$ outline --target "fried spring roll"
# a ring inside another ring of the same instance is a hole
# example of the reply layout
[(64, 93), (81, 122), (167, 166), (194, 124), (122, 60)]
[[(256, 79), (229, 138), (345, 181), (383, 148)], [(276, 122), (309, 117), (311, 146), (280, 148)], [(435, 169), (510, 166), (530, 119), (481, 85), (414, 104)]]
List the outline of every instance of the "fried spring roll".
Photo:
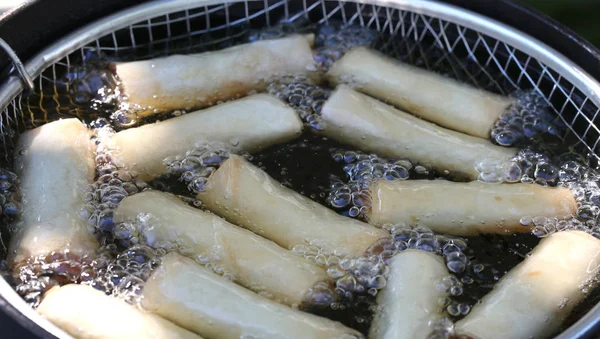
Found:
[(527, 232), (531, 229), (520, 224), (520, 219), (524, 217), (568, 217), (577, 213), (577, 203), (570, 189), (559, 187), (546, 187), (535, 184), (493, 184), (477, 182), (461, 183), (443, 180), (386, 181), (381, 179), (371, 186), (371, 209), (368, 216), (370, 224), (381, 226), (385, 224), (402, 222), (409, 223), (417, 222), (439, 233), (463, 236), (476, 235), (482, 233), (490, 233), (509, 234), (517, 232)]
[(502, 96), (478, 89), (450, 78), (388, 58), (364, 47), (359, 47), (353, 49), (333, 65), (327, 75), (329, 81), (336, 84), (343, 80), (347, 80), (353, 83), (360, 91), (378, 98), (388, 103), (394, 104), (411, 113), (444, 127), (478, 137), (488, 139), (493, 125), (502, 113), (516, 101), (514, 99)]
[(260, 94), (227, 103), (205, 110), (191, 113), (164, 121), (125, 130), (115, 134), (109, 142), (113, 148), (117, 149), (115, 159), (119, 165), (138, 172), (141, 180), (150, 180), (166, 172), (163, 160), (170, 156), (181, 155), (199, 143), (210, 141), (222, 142), (232, 146), (233, 151), (255, 152), (277, 143), (283, 143), (293, 140), (301, 134), (303, 124), (293, 109), (272, 96)]
[(386, 286), (377, 296), (378, 307), (370, 329), (369, 338), (374, 339), (412, 339), (427, 338), (431, 330), (432, 323), (441, 319), (443, 315), (439, 299), (447, 296), (447, 292), (437, 287), (444, 277), (448, 275), (445, 264), (441, 258), (433, 253), (417, 250), (406, 250), (394, 256), (390, 262), (390, 273)]
[(542, 240), (526, 259), (506, 274), (496, 285), (493, 290), (474, 306), (469, 315), (454, 325), (457, 333), (480, 339), (507, 338), (547, 338), (556, 332), (571, 311), (585, 296), (583, 286), (595, 281), (599, 269), (600, 240), (582, 231), (565, 231), (553, 234)]
[(351, 89), (347, 86), (341, 84), (322, 107), (322, 118), (327, 126), (320, 133), (330, 138), (368, 152), (374, 152), (383, 157), (406, 157), (433, 168), (441, 173), (448, 171), (450, 175), (471, 180), (476, 179), (479, 174), (475, 167), (478, 162), (487, 159), (503, 162), (515, 155), (517, 150), (493, 145), (490, 141), (449, 130), (422, 120)]
[(340, 256), (362, 256), (368, 248), (379, 239), (390, 235), (387, 232), (356, 220), (342, 216), (288, 188), (273, 179), (266, 173), (239, 156), (232, 155), (209, 178), (206, 191), (197, 196), (208, 209), (234, 223), (275, 242), (284, 248), (291, 249), (297, 245), (311, 245), (320, 248), (323, 252)]
[(53, 122), (23, 133), (18, 140), (15, 152), (15, 170), (20, 179), (23, 201), (23, 210), (20, 221), (22, 225), (12, 236), (9, 247), (8, 262), (14, 268), (32, 258), (68, 250), (71, 256), (80, 257), (94, 251), (98, 246), (97, 241), (88, 230), (86, 222), (79, 214), (84, 204), (84, 191), (94, 178), (95, 165), (94, 160), (94, 147), (89, 130), (77, 119), (66, 119)]
[(104, 339), (120, 338), (124, 339), (143, 338), (169, 339), (173, 338), (188, 339), (197, 339), (201, 337), (158, 316), (150, 313), (145, 313), (122, 301), (112, 297), (107, 296), (104, 292), (97, 290), (90, 286), (73, 284), (60, 287), (56, 287), (47, 292), (37, 311), (52, 322), (76, 338)]
[(311, 47), (314, 42), (314, 35), (295, 35), (281, 39), (260, 41), (228, 48), (219, 51), (188, 55), (176, 55), (149, 60), (114, 64), (123, 92), (128, 98), (128, 102), (139, 106), (138, 116), (144, 117), (156, 113), (182, 109), (189, 109), (205, 107), (221, 101), (246, 96), (249, 92), (264, 90), (271, 78), (285, 74), (308, 73), (316, 70)]
[(361, 338), (359, 333), (336, 322), (299, 311), (272, 301), (247, 290), (205, 269), (190, 259), (171, 252), (162, 258), (162, 263), (154, 272), (144, 287), (142, 304), (145, 309), (158, 314), (198, 334), (212, 338), (292, 338)]
[[(209, 260), (234, 276), (234, 281), (258, 293), (263, 292), (271, 296), (275, 300), (288, 305), (309, 305), (315, 302), (312, 288), (319, 283), (325, 282), (331, 286), (331, 281), (324, 269), (253, 233), (229, 223), (217, 216), (194, 208), (182, 202), (174, 195), (157, 191), (147, 191), (125, 198), (120, 204), (113, 218), (118, 222), (133, 219), (140, 213), (148, 213), (152, 215), (149, 223), (142, 232), (147, 244), (154, 247), (165, 243), (180, 246), (180, 253), (189, 256)], [(332, 289), (328, 297), (329, 303), (333, 297)]]

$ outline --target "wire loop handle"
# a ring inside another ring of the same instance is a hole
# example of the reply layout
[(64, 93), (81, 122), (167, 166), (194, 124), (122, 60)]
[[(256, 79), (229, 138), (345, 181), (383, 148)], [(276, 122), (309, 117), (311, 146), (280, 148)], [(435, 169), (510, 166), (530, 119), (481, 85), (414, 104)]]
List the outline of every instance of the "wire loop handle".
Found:
[(30, 76), (26, 70), (23, 64), (12, 48), (4, 40), (0, 38), (0, 46), (9, 57), (11, 60), (15, 68), (18, 73), (26, 91), (29, 93), (33, 92), (34, 88), (34, 84)]

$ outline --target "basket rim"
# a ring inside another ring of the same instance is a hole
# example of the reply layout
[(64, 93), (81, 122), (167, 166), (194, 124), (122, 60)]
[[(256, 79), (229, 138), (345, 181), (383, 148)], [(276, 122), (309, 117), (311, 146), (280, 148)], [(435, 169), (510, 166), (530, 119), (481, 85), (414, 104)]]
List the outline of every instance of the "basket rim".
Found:
[[(465, 2), (461, 0), (352, 0), (358, 3), (392, 7), (399, 9), (427, 15), (459, 24), (467, 28), (482, 32), (532, 56), (563, 76), (576, 87), (598, 107), (600, 107), (600, 82), (585, 70), (562, 53), (529, 34), (495, 19), (452, 4), (450, 2)], [(49, 45), (25, 63), (25, 67), (31, 78), (36, 78), (43, 70), (61, 57), (81, 47), (87, 43), (108, 33), (125, 27), (132, 22), (148, 19), (166, 12), (177, 11), (199, 6), (218, 4), (225, 2), (221, 0), (174, 0), (170, 1), (152, 0), (120, 11), (92, 22), (70, 33)], [(0, 89), (0, 108), (4, 109), (8, 104), (24, 88), (13, 74)], [(19, 12), (25, 7), (38, 2), (31, 0), (13, 11)], [(261, 0), (232, 0), (231, 3), (257, 1)], [(11, 16), (12, 12), (0, 18), (0, 22)], [(511, 0), (499, 0), (505, 3), (513, 5)], [(600, 56), (600, 51), (594, 50), (589, 53), (595, 52)], [(565, 34), (572, 32), (564, 29)]]

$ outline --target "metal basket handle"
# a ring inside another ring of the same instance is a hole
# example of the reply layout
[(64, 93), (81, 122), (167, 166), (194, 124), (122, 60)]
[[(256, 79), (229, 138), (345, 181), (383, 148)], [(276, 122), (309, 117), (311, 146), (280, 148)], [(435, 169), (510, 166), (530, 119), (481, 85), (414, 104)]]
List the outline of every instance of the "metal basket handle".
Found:
[(0, 46), (10, 58), (15, 68), (16, 69), (26, 91), (29, 93), (33, 92), (34, 88), (34, 84), (30, 76), (26, 70), (23, 64), (15, 52), (4, 40), (0, 38)]

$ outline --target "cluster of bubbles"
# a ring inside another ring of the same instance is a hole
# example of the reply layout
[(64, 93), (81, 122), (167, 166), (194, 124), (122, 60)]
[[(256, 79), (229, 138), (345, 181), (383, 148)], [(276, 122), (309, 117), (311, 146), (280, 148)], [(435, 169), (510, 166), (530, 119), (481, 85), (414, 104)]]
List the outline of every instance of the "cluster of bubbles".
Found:
[(44, 85), (29, 96), (25, 102), (30, 113), (30, 117), (24, 117), (25, 128), (36, 127), (40, 124), (52, 121), (64, 116), (85, 117), (89, 119), (99, 117), (110, 117), (119, 106), (123, 98), (118, 78), (114, 66), (105, 54), (96, 50), (89, 50), (82, 57), (81, 63), (69, 65), (65, 73), (57, 77), (56, 71), (46, 75), (54, 80)]
[(320, 69), (325, 71), (329, 69), (333, 63), (343, 57), (347, 51), (354, 47), (361, 46), (371, 46), (378, 36), (378, 32), (358, 25), (345, 25), (340, 22), (333, 22), (320, 26), (317, 32), (315, 42), (316, 48), (314, 54), (314, 59)]
[[(68, 96), (74, 105), (88, 109), (86, 116), (106, 118), (118, 128), (125, 128), (130, 127), (138, 123), (139, 119), (137, 113), (144, 110), (153, 110), (155, 114), (161, 111), (151, 106), (145, 107), (135, 103), (129, 102), (128, 96), (123, 92), (121, 80), (117, 74), (114, 64), (110, 63), (104, 55), (87, 55), (82, 66), (73, 66), (65, 77), (65, 81), (68, 92)], [(171, 113), (171, 116), (175, 116), (180, 115), (186, 111), (178, 110)]]
[(558, 166), (557, 165), (559, 180), (556, 185), (569, 188), (575, 197), (577, 204), (577, 214), (564, 219), (557, 218), (535, 217), (524, 216), (521, 220), (522, 225), (532, 227), (532, 233), (539, 237), (545, 237), (555, 232), (570, 229), (584, 231), (600, 239), (600, 173), (593, 169), (575, 161), (567, 161)]
[(80, 257), (73, 254), (67, 249), (51, 253), (50, 254), (28, 259), (28, 262), (18, 268), (18, 273), (16, 290), (30, 306), (37, 307), (41, 301), (43, 294), (53, 287), (70, 283), (76, 283), (80, 281), (82, 269), (91, 262), (91, 256), (87, 256)]
[(129, 102), (127, 96), (122, 90), (121, 81), (116, 72), (115, 66), (109, 61), (105, 55), (95, 52), (91, 52), (85, 55), (83, 64), (72, 66), (62, 80), (66, 88), (68, 98), (72, 104), (79, 108), (86, 108), (85, 116), (107, 118), (118, 127), (127, 127), (132, 126), (138, 122), (138, 118), (136, 113), (146, 108), (137, 104)]
[[(121, 80), (117, 74), (115, 66), (104, 54), (95, 51), (85, 54), (83, 64), (72, 66), (62, 80), (65, 84), (69, 100), (76, 106), (84, 107), (88, 110), (85, 114), (91, 117), (108, 118), (114, 126), (120, 128), (130, 127), (140, 122), (137, 113), (144, 110), (154, 110), (155, 113), (160, 113), (158, 109), (150, 106), (146, 107), (130, 102), (128, 96), (123, 92)], [(183, 109), (171, 112), (171, 117), (186, 113)]]
[(544, 186), (572, 186), (576, 184), (588, 185), (590, 180), (596, 173), (590, 161), (594, 159), (587, 158), (575, 152), (571, 151), (557, 155), (553, 155), (549, 150), (537, 149), (529, 147), (519, 151), (514, 157), (503, 163), (497, 163), (485, 160), (479, 163), (476, 168), (480, 173), (479, 180), (486, 182), (510, 182), (535, 183)]
[[(428, 334), (427, 339), (457, 339), (461, 338), (455, 334), (454, 327), (454, 323), (449, 318), (445, 317), (437, 321), (436, 321), (430, 325), (432, 331)], [(469, 338), (464, 338), (467, 339)]]
[(577, 201), (577, 214), (567, 218), (551, 218), (535, 216), (522, 216), (521, 225), (532, 228), (532, 234), (539, 237), (545, 237), (555, 232), (570, 229), (582, 230), (600, 238), (600, 175), (592, 163), (593, 158), (587, 158), (573, 151), (555, 155), (549, 150), (537, 150), (530, 147), (520, 150), (513, 158), (506, 162), (500, 163), (485, 161), (480, 162), (477, 166), (480, 181), (498, 183), (507, 182), (512, 184), (516, 182), (569, 188)]
[[(146, 237), (147, 231), (153, 227), (154, 215), (147, 213), (140, 213), (135, 219), (116, 224), (113, 234), (118, 242), (131, 244), (129, 248), (119, 256), (112, 255), (112, 261), (101, 260), (94, 268), (96, 272), (93, 276), (93, 285), (124, 299), (129, 302), (136, 301), (140, 296), (138, 292), (142, 290), (144, 282), (156, 264), (156, 258), (161, 256), (168, 252), (175, 251), (194, 260), (200, 265), (230, 281), (236, 281), (238, 277), (222, 263), (222, 259), (218, 253), (208, 252), (199, 254), (194, 250), (182, 246), (175, 241), (152, 240), (150, 243)], [(327, 307), (333, 302), (333, 293), (328, 283), (323, 282), (311, 287), (305, 296), (306, 305), (313, 307)], [(131, 252), (137, 253), (141, 251), (150, 255), (142, 256), (146, 261), (135, 260), (131, 262)], [(272, 299), (275, 297), (266, 291), (255, 291), (266, 298)], [(116, 248), (114, 244), (110, 244), (106, 249), (111, 249), (113, 253)], [(128, 261), (122, 260), (126, 253)], [(292, 305), (298, 307), (305, 305)], [(151, 248), (147, 245), (151, 243)]]
[(292, 75), (284, 76), (269, 84), (267, 88), (267, 92), (279, 98), (295, 109), (302, 120), (311, 128), (317, 131), (322, 131), (325, 127), (321, 117), (321, 111), (324, 104), (331, 94), (331, 90), (318, 86), (305, 74)]
[(392, 180), (406, 180), (410, 178), (428, 178), (432, 173), (432, 171), (421, 165), (412, 162), (406, 159), (385, 159), (373, 154), (367, 154), (355, 151), (335, 151), (333, 154), (334, 161), (345, 164), (343, 168), (348, 177), (348, 181), (346, 182), (337, 178), (332, 178), (331, 189), (327, 200), (329, 205), (338, 210), (342, 210), (342, 214), (347, 216), (364, 218), (369, 210), (371, 201), (369, 190), (370, 186), (374, 181), (379, 179)]
[(343, 308), (347, 301), (356, 299), (362, 295), (376, 296), (378, 291), (386, 287), (389, 273), (389, 260), (395, 255), (407, 249), (415, 249), (431, 252), (444, 257), (447, 268), (451, 274), (440, 281), (439, 288), (447, 292), (450, 297), (440, 300), (440, 305), (446, 309), (452, 315), (456, 316), (468, 313), (470, 309), (469, 305), (455, 301), (451, 298), (463, 295), (463, 283), (472, 283), (473, 279), (467, 276), (462, 279), (457, 278), (454, 274), (460, 275), (465, 273), (470, 262), (466, 254), (467, 242), (461, 238), (435, 234), (434, 232), (422, 226), (398, 224), (384, 226), (386, 230), (390, 232), (391, 237), (381, 239), (370, 247), (365, 255), (357, 258), (336, 256), (322, 251), (316, 246), (300, 244), (293, 247), (292, 251), (310, 261), (327, 268), (327, 273), (335, 282), (336, 301), (329, 306), (335, 310)]
[(160, 264), (160, 259), (165, 253), (162, 249), (155, 250), (145, 245), (134, 245), (120, 252), (116, 244), (110, 243), (101, 247), (94, 253), (81, 257), (74, 256), (67, 250), (52, 253), (48, 255), (33, 259), (19, 269), (18, 283), (16, 290), (30, 306), (37, 307), (41, 301), (43, 294), (53, 287), (73, 283), (77, 283), (89, 285), (110, 295), (120, 298), (132, 304), (138, 303), (141, 299), (141, 291), (153, 268)]
[[(437, 234), (427, 228), (417, 225), (394, 224), (383, 227), (392, 233), (392, 239), (386, 239), (375, 245), (370, 249), (376, 252), (381, 251), (379, 255), (384, 255), (389, 258), (407, 249), (415, 249), (430, 252), (442, 256), (450, 275), (444, 277), (438, 283), (438, 289), (445, 292), (448, 296), (439, 300), (440, 307), (446, 310), (450, 315), (455, 316), (465, 315), (470, 311), (471, 307), (469, 304), (453, 299), (462, 295), (464, 290), (464, 284), (470, 284), (474, 282), (474, 279), (468, 275), (467, 268), (471, 266), (471, 262), (465, 253), (467, 249), (467, 240), (457, 237)], [(457, 278), (461, 275), (461, 279)]]
[[(163, 162), (167, 168), (167, 175), (178, 176), (180, 181), (186, 183), (189, 191), (198, 194), (205, 191), (208, 179), (213, 172), (216, 171), (223, 162), (228, 159), (231, 153), (229, 147), (221, 143), (212, 142), (200, 145), (187, 151), (184, 156), (174, 156), (166, 158)], [(235, 146), (236, 141), (234, 140), (231, 145)], [(249, 155), (245, 154), (242, 156), (249, 157)]]
[(145, 225), (145, 220), (151, 216), (141, 213), (134, 220), (129, 220), (121, 222), (115, 224), (112, 232), (112, 236), (115, 243), (127, 248), (141, 244), (145, 244), (144, 231), (141, 225)]
[[(95, 131), (94, 139), (98, 146), (96, 154), (96, 181), (88, 187), (84, 193), (85, 204), (79, 215), (88, 221), (90, 233), (98, 234), (101, 242), (106, 243), (114, 239), (113, 232), (114, 224), (112, 219), (113, 213), (121, 200), (146, 188), (148, 184), (137, 179), (136, 173), (126, 171), (114, 164), (110, 155), (114, 154), (107, 141), (114, 132), (105, 118), (100, 118), (89, 124)], [(36, 258), (32, 258), (18, 269), (17, 284), (16, 290), (28, 303), (34, 307), (38, 305), (44, 292), (54, 286), (69, 283), (77, 283), (83, 281), (89, 274), (84, 271), (96, 260), (94, 255), (86, 255), (82, 257), (76, 257), (66, 248), (65, 250)], [(16, 180), (16, 176), (7, 172), (6, 178), (12, 181)], [(11, 210), (10, 205), (7, 210)]]
[(15, 219), (20, 213), (22, 209), (21, 202), (21, 197), (19, 189), (20, 182), (16, 174), (8, 170), (0, 168), (0, 217), (5, 219), (6, 223)]
[(114, 157), (118, 151), (111, 144), (110, 140), (114, 132), (110, 124), (103, 118), (99, 118), (90, 125), (95, 131), (95, 141), (98, 147), (97, 148), (95, 161), (96, 165), (95, 182), (89, 186), (85, 194), (85, 203), (82, 215), (86, 217), (91, 228), (92, 233), (97, 233), (101, 235), (111, 234), (114, 227), (113, 214), (119, 203), (126, 197), (142, 191), (148, 187), (147, 183), (137, 178), (137, 173), (133, 171), (128, 171), (118, 164)]
[(97, 53), (88, 53), (85, 58), (85, 62), (81, 65), (71, 67), (65, 77), (65, 81), (69, 96), (74, 103), (78, 105), (89, 105), (90, 108), (96, 111), (105, 113), (111, 111), (116, 107), (121, 96), (114, 70), (111, 69), (111, 65), (105, 57)]
[[(197, 263), (228, 280), (235, 281), (236, 277), (232, 272), (222, 265), (221, 259), (218, 254), (210, 252), (199, 254), (194, 250), (182, 246), (175, 241), (154, 239), (150, 241), (146, 237), (147, 231), (153, 227), (155, 216), (149, 213), (140, 213), (133, 220), (129, 220), (117, 224), (113, 233), (115, 238), (122, 243), (129, 243), (132, 249), (142, 248), (147, 249), (153, 249), (157, 255), (153, 257), (165, 255), (168, 252), (175, 251), (196, 261)], [(120, 278), (114, 281), (114, 287), (119, 285), (126, 287), (134, 283), (141, 287), (147, 276), (145, 275), (126, 279), (132, 282), (125, 282)], [(121, 291), (117, 289), (115, 294), (119, 295), (123, 294), (131, 296), (132, 288)], [(258, 293), (269, 299), (273, 296), (263, 291)], [(315, 286), (315, 294), (320, 291), (319, 286)], [(113, 280), (105, 279), (106, 283), (111, 284)], [(157, 265), (151, 263), (149, 270)], [(111, 276), (109, 271), (107, 271), (107, 277)], [(143, 271), (144, 275), (150, 272)], [(151, 248), (147, 246), (151, 244)]]
[[(467, 247), (467, 240), (457, 237), (438, 234), (425, 227), (417, 225), (393, 224), (383, 226), (386, 230), (390, 231), (393, 236), (393, 241), (384, 240), (379, 244), (375, 244), (377, 251), (381, 250), (388, 255), (394, 255), (384, 251), (401, 251), (407, 249), (418, 249), (443, 255), (449, 272), (456, 274), (460, 274), (464, 273), (469, 261), (464, 252)], [(463, 293), (452, 293), (455, 295), (459, 295)]]
[(513, 146), (536, 137), (543, 134), (558, 135), (562, 133), (562, 126), (556, 116), (551, 113), (548, 106), (543, 97), (536, 92), (532, 90), (530, 91), (517, 91), (512, 96), (516, 99), (516, 103), (512, 105), (504, 112), (500, 116), (493, 126), (491, 133), (491, 139), (501, 146)]
[(93, 260), (89, 260), (82, 268), (80, 278), (81, 284), (89, 285), (110, 295), (122, 299), (131, 304), (138, 305), (142, 298), (141, 292), (153, 269), (160, 265), (160, 259), (167, 252), (161, 249), (154, 249), (143, 244), (131, 246), (124, 250), (120, 250), (116, 244), (110, 243), (100, 248), (97, 252)]
[(494, 183), (515, 183), (519, 182), (524, 183), (535, 183), (544, 186), (562, 186), (568, 182), (578, 182), (583, 178), (583, 174), (591, 170), (586, 159), (579, 154), (572, 152), (568, 152), (554, 157), (550, 151), (528, 147), (521, 150), (513, 157), (507, 161), (501, 162), (485, 159), (476, 164), (476, 168), (479, 173), (478, 180), (483, 182)]
[(110, 121), (114, 123), (114, 125), (120, 127), (124, 127), (124, 128), (133, 126), (137, 124), (139, 120), (136, 112), (144, 111), (144, 107), (138, 104), (129, 102), (128, 97), (124, 94), (122, 94), (119, 99), (118, 109), (114, 110), (110, 115)]
[(24, 99), (25, 110), (30, 113), (23, 116), (23, 125), (27, 128), (33, 128), (50, 121), (66, 116), (88, 117), (109, 116), (118, 104), (119, 96), (119, 90), (114, 72), (108, 59), (104, 54), (95, 50), (89, 50), (83, 56), (80, 64), (71, 63), (63, 75), (54, 68), (44, 71), (44, 77), (47, 81)]
[[(20, 223), (16, 222), (18, 215), (22, 212), (20, 185), (20, 181), (15, 173), (5, 169), (0, 168), (0, 221), (2, 226), (6, 226), (6, 228), (2, 227), (0, 230), (0, 244), (2, 248), (1, 252), (7, 252), (7, 245), (4, 241), (6, 235), (15, 233), (21, 225)], [(0, 277), (5, 276), (9, 279), (8, 269), (5, 269), (7, 265), (6, 261), (2, 260), (0, 263)]]

